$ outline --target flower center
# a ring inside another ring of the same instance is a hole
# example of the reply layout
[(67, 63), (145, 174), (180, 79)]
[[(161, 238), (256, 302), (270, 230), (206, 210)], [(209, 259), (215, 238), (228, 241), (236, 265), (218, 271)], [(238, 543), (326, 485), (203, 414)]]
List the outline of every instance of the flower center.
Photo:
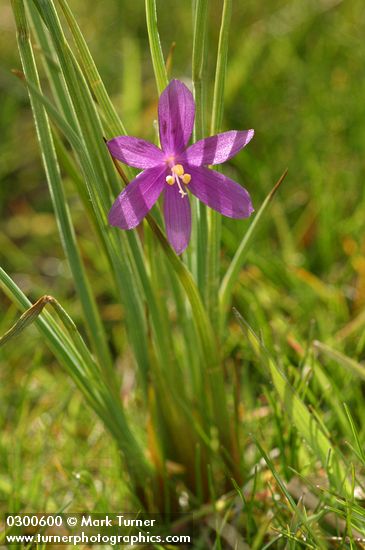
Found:
[(187, 194), (183, 189), (182, 184), (187, 185), (191, 182), (191, 174), (185, 173), (184, 168), (181, 164), (177, 164), (172, 166), (171, 171), (171, 175), (166, 176), (166, 183), (170, 185), (174, 185), (176, 183), (178, 186), (181, 197), (184, 198)]

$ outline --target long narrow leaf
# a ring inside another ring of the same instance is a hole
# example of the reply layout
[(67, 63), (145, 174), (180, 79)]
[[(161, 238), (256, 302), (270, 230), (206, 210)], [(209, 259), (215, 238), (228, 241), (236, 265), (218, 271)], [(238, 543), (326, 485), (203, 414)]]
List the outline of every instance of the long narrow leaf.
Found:
[(71, 32), (80, 54), (81, 62), (91, 88), (99, 105), (103, 109), (111, 137), (122, 134), (126, 134), (126, 130), (117, 113), (109, 97), (103, 82), (98, 71), (85, 40), (66, 0), (57, 0), (67, 20)]
[(322, 355), (331, 359), (348, 371), (364, 380), (365, 380), (365, 366), (329, 346), (329, 345), (316, 341), (313, 344), (315, 349), (319, 351)]
[(224, 321), (234, 285), (237, 281), (238, 275), (248, 251), (254, 235), (263, 216), (277, 191), (285, 178), (287, 174), (287, 169), (279, 179), (262, 204), (259, 210), (252, 221), (248, 230), (245, 234), (238, 248), (222, 281), (219, 292), (219, 296), (221, 327), (223, 326)]
[(150, 46), (152, 60), (158, 92), (160, 95), (166, 86), (167, 86), (168, 82), (166, 67), (164, 59), (159, 35), (157, 25), (157, 17), (156, 0), (145, 0), (145, 5), (147, 28)]

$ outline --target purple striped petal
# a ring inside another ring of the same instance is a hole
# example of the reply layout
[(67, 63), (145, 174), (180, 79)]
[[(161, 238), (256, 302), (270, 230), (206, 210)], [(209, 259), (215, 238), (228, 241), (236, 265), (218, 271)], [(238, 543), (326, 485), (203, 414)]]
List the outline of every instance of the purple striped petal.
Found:
[(159, 100), (158, 113), (160, 138), (162, 149), (169, 155), (174, 155), (184, 150), (191, 136), (194, 124), (195, 108), (194, 100), (191, 92), (183, 83), (177, 80), (172, 80), (165, 90), (162, 93)]
[(213, 170), (208, 169), (204, 167), (197, 167), (187, 166), (185, 171), (191, 174), (191, 181), (187, 188), (200, 200), (207, 205), (225, 216), (233, 218), (242, 218), (249, 217), (254, 210), (252, 204), (250, 197), (247, 191), (237, 183), (226, 176)]
[(178, 255), (184, 251), (189, 244), (191, 231), (191, 213), (190, 204), (188, 196), (182, 197), (181, 196), (178, 191), (177, 185), (167, 186), (164, 194), (164, 212), (166, 231), (169, 242), (175, 250)]
[(158, 167), (147, 169), (139, 174), (119, 195), (113, 205), (109, 213), (108, 220), (111, 225), (119, 227), (122, 229), (131, 229), (137, 226), (146, 215), (155, 203), (162, 191), (165, 184), (165, 177), (166, 169)]
[(164, 156), (162, 151), (153, 144), (144, 140), (128, 136), (120, 136), (112, 139), (107, 142), (107, 145), (112, 156), (128, 165), (142, 169), (151, 168), (164, 162)]
[(189, 164), (193, 166), (211, 165), (223, 163), (238, 153), (241, 149), (247, 145), (254, 135), (254, 130), (248, 130), (246, 131), (229, 131), (222, 133), (200, 140), (189, 147), (182, 155), (181, 162), (185, 161)]

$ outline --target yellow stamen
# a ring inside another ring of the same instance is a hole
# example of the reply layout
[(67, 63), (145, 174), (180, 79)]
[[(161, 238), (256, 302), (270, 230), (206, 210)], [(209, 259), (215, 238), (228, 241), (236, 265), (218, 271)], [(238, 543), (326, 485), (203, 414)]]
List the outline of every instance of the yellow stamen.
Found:
[(170, 175), (166, 177), (166, 183), (170, 185), (173, 185), (175, 181), (173, 176)]
[(177, 164), (172, 167), (172, 172), (176, 174), (179, 177), (183, 175), (184, 173), (184, 169), (182, 165), (181, 164)]
[(185, 173), (181, 178), (184, 184), (187, 185), (190, 183), (191, 179), (191, 175), (187, 173)]

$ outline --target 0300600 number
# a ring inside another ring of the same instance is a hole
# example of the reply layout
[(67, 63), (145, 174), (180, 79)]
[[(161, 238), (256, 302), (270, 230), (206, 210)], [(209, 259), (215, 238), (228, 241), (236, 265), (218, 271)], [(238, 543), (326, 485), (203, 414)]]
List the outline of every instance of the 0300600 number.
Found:
[(38, 526), (42, 527), (47, 526), (49, 527), (56, 526), (60, 527), (62, 525), (63, 521), (61, 516), (57, 516), (49, 515), (45, 516), (29, 515), (31, 516), (25, 515), (8, 515), (6, 518), (6, 522), (7, 526), (12, 527), (18, 527), (25, 526), (23, 527), (32, 526), (36, 527)]

